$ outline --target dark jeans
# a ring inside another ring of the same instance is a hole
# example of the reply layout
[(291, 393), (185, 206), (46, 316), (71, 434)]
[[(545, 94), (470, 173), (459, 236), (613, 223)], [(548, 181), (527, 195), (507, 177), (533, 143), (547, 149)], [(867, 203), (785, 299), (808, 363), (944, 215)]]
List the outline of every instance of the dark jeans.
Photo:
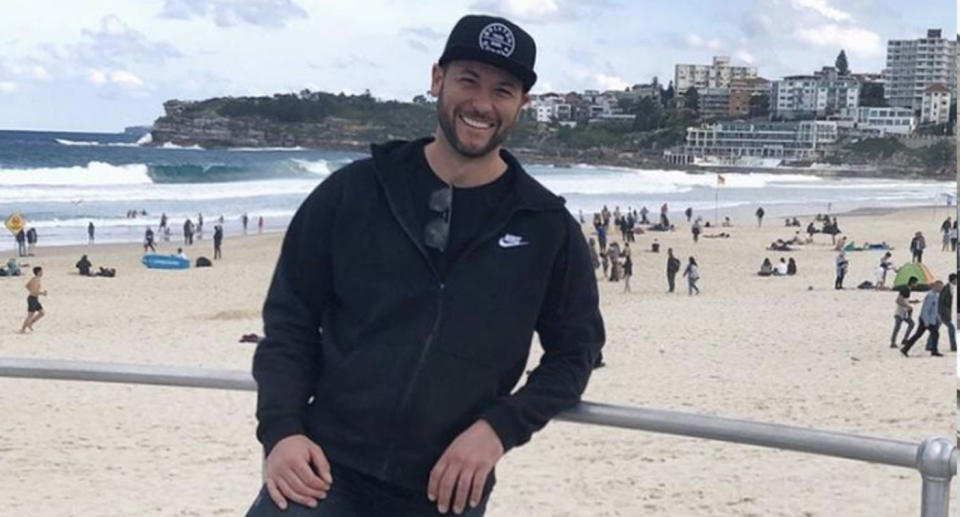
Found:
[(672, 292), (671, 293), (675, 291), (675, 278), (676, 274), (675, 272), (673, 273), (667, 273), (667, 277), (669, 289), (668, 292)]
[(890, 343), (891, 347), (896, 346), (896, 339), (901, 326), (904, 321), (907, 325), (901, 344), (906, 344), (907, 340), (910, 336), (910, 332), (914, 329), (914, 321), (910, 318), (901, 318), (895, 315), (895, 323)]
[(956, 328), (953, 322), (948, 320), (944, 320), (943, 323), (946, 327), (950, 345), (950, 351), (957, 351), (956, 338)]
[[(446, 515), (438, 513), (436, 502), (430, 502), (426, 496), (426, 486), (420, 491), (413, 491), (384, 482), (351, 469), (336, 465), (331, 465), (331, 472), (334, 482), (326, 498), (319, 503), (316, 508), (310, 508), (294, 503), (288, 499), (288, 507), (286, 511), (280, 510), (270, 497), (264, 485), (246, 516), (253, 517), (395, 517), (457, 516), (452, 510), (452, 503)], [(484, 498), (476, 508), (470, 508), (469, 502), (460, 516), (475, 517), (482, 517), (488, 500)]]
[(939, 323), (936, 325), (929, 325), (920, 318), (917, 331), (913, 336), (908, 339), (902, 349), (904, 353), (908, 352), (925, 332), (929, 332), (930, 334), (927, 341), (926, 350), (934, 352), (937, 351), (937, 347), (939, 335), (938, 326), (939, 328)]
[(845, 271), (837, 274), (835, 281), (835, 289), (843, 289), (843, 282), (845, 275)]

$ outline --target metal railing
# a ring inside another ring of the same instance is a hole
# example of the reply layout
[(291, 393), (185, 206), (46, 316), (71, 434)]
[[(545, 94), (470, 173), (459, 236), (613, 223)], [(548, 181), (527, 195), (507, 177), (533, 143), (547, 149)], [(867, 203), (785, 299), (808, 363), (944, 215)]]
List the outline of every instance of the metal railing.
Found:
[[(810, 453), (909, 468), (919, 471), (922, 478), (922, 492), (921, 517), (948, 517), (951, 480), (957, 471), (957, 448), (955, 443), (943, 437), (930, 437), (918, 444), (896, 440), (758, 422), (659, 410), (584, 402), (558, 416), (559, 420), (655, 432)], [(0, 377), (90, 381), (255, 391), (257, 386), (250, 373), (241, 371), (146, 365), (12, 358), (0, 358)]]

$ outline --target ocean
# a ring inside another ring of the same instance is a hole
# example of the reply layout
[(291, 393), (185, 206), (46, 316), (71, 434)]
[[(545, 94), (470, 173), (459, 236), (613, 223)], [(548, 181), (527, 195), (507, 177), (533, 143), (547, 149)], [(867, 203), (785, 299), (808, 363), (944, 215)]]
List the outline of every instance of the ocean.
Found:
[[(87, 243), (87, 223), (94, 222), (97, 242), (140, 242), (147, 225), (156, 229), (161, 213), (166, 213), (175, 239), (185, 219), (203, 214), (206, 234), (211, 234), (214, 222), (222, 216), (226, 235), (242, 233), (241, 216), (248, 213), (252, 232), (259, 217), (264, 218), (266, 232), (282, 230), (306, 195), (331, 172), (366, 154), (331, 150), (263, 149), (203, 150), (198, 148), (144, 146), (144, 139), (130, 134), (0, 131), (0, 219), (19, 212), (38, 233), (40, 246)], [(842, 212), (867, 207), (944, 206), (956, 196), (955, 181), (904, 180), (873, 178), (827, 178), (778, 172), (722, 173), (725, 184), (719, 187), (716, 173), (696, 174), (673, 170), (644, 170), (586, 165), (570, 166), (530, 165), (525, 168), (552, 191), (565, 197), (569, 211), (586, 217), (606, 205), (611, 209), (646, 206), (654, 215), (667, 202), (676, 221), (687, 206), (706, 219), (729, 216), (735, 221), (751, 220), (758, 204), (763, 206), (771, 223), (778, 217)], [(0, 250), (16, 249), (13, 235), (0, 239)], [(127, 217), (128, 211), (147, 212), (134, 218)]]

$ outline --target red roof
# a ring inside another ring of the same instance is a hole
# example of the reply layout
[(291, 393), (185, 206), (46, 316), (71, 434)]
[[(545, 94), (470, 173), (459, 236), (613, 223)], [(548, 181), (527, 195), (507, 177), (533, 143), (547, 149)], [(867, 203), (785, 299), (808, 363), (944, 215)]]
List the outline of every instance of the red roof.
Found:
[(925, 93), (950, 93), (949, 89), (941, 83), (935, 83), (923, 89)]

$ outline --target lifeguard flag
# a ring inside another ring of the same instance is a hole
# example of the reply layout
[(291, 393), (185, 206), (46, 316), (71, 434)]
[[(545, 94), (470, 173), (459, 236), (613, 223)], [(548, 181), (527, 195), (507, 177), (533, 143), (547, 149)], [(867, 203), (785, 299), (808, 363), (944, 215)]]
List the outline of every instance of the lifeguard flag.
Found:
[(25, 225), (25, 220), (21, 214), (17, 213), (12, 213), (4, 222), (5, 227), (12, 233), (15, 234), (19, 232)]
[(725, 178), (721, 175), (718, 174), (717, 177), (717, 185), (720, 186), (724, 186), (725, 184)]

